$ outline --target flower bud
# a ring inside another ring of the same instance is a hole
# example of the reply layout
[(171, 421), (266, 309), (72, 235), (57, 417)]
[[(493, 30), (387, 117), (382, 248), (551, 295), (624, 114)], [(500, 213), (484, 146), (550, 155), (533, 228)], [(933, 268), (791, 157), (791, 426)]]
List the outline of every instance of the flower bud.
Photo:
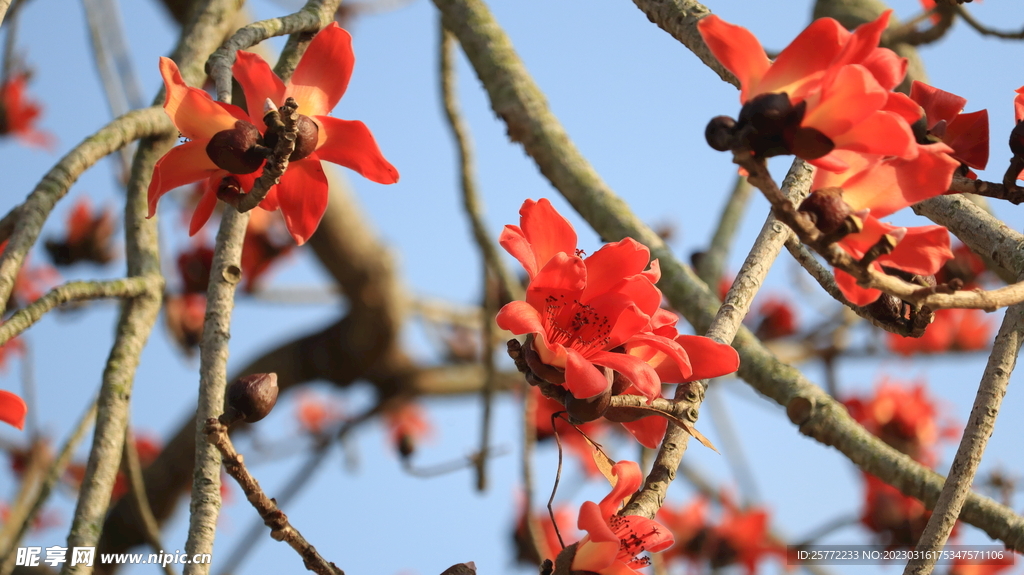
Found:
[(250, 123), (236, 120), (234, 128), (217, 132), (206, 146), (206, 152), (209, 158), (219, 167), (233, 174), (248, 174), (257, 170), (263, 164), (264, 156), (256, 149), (260, 136), (258, 129)]
[[(308, 156), (314, 152), (318, 142), (319, 128), (315, 121), (307, 116), (299, 114), (296, 121), (296, 137), (294, 151), (289, 157), (289, 161), (298, 161)], [(273, 130), (268, 130), (265, 138), (266, 146), (272, 149), (277, 145), (279, 134)]]
[(734, 119), (728, 116), (717, 116), (710, 121), (706, 127), (705, 132), (705, 138), (710, 147), (718, 151), (727, 151), (732, 148), (736, 123)]
[(817, 190), (807, 197), (799, 206), (799, 211), (804, 213), (813, 219), (818, 229), (824, 234), (829, 234), (839, 229), (851, 212), (851, 208), (842, 198), (842, 188), (831, 187)]
[(248, 423), (254, 423), (266, 417), (276, 404), (279, 390), (276, 373), (264, 373), (245, 376), (236, 380), (228, 387), (225, 414), (221, 417), (221, 422), (227, 425), (239, 420), (243, 420)]
[(1017, 123), (1011, 133), (1009, 141), (1009, 146), (1011, 151), (1015, 156), (1024, 157), (1024, 121), (1022, 121)]

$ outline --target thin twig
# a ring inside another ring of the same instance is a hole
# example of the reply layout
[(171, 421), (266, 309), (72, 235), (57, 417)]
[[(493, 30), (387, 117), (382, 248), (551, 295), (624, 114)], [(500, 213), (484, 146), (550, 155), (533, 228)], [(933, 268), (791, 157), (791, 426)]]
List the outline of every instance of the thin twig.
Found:
[[(121, 79), (114, 67), (106, 46), (109, 36), (106, 25), (107, 19), (111, 17), (105, 6), (100, 5), (101, 0), (83, 0), (89, 37), (93, 54), (93, 58), (110, 111), (114, 117), (121, 116), (131, 109), (128, 103), (125, 88), (122, 84)], [(120, 172), (125, 179), (130, 169), (131, 153), (129, 147), (125, 146), (119, 150)]]
[(162, 281), (153, 277), (132, 277), (115, 280), (99, 281), (71, 281), (55, 288), (28, 306), (19, 310), (0, 326), (0, 347), (37, 322), (48, 312), (68, 302), (110, 298), (131, 298), (157, 291), (162, 287)]
[(1007, 309), (979, 386), (970, 417), (941, 493), (920, 539), (914, 549), (924, 553), (915, 556), (906, 566), (904, 575), (929, 575), (936, 564), (938, 554), (927, 552), (940, 550), (947, 540), (955, 524), (971, 488), (989, 438), (993, 431), (999, 410), (1024, 339), (1024, 304), (1018, 304)]
[(28, 531), (45, 504), (54, 487), (64, 474), (78, 445), (83, 439), (95, 420), (97, 406), (94, 398), (64, 443), (56, 458), (52, 460), (46, 473), (38, 485), (34, 494), (30, 496), (23, 493), (16, 499), (3, 526), (0, 530), (0, 556), (5, 558), (0, 566), (0, 575), (9, 575), (14, 566), (15, 549)]
[(534, 517), (533, 508), (534, 494), (533, 457), (537, 440), (536, 427), (535, 423), (537, 403), (535, 394), (527, 388), (523, 394), (522, 416), (523, 438), (521, 461), (521, 471), (523, 484), (524, 502), (524, 521), (529, 539), (539, 557), (546, 544), (540, 527)]
[(717, 432), (722, 441), (722, 451), (738, 485), (744, 506), (755, 505), (762, 500), (758, 487), (754, 470), (746, 456), (738, 433), (725, 403), (725, 397), (718, 385), (711, 384), (706, 393), (718, 396), (709, 401), (705, 401)]
[(1006, 32), (993, 29), (982, 24), (972, 16), (968, 10), (964, 6), (957, 5), (955, 9), (964, 21), (982, 35), (987, 36), (992, 36), (1003, 39), (1024, 39), (1024, 29), (1012, 32)]
[(245, 467), (243, 458), (234, 448), (227, 432), (227, 427), (211, 417), (205, 424), (206, 435), (205, 441), (213, 445), (222, 456), (225, 470), (234, 478), (271, 531), (271, 537), (279, 541), (284, 541), (302, 557), (304, 565), (307, 569), (320, 575), (345, 575), (334, 563), (324, 559), (290, 522), (274, 501), (266, 495), (256, 480)]
[[(126, 429), (122, 455), (130, 485), (130, 492), (137, 507), (142, 524), (144, 536), (154, 553), (161, 553), (166, 549), (161, 540), (160, 529), (151, 509), (146, 492), (139, 455), (130, 424)], [(170, 564), (162, 564), (165, 575), (177, 575), (176, 569)]]
[(6, 33), (4, 41), (4, 50), (2, 62), (2, 68), (0, 68), (0, 82), (8, 82), (16, 71), (16, 67), (19, 65), (17, 52), (18, 12), (25, 0), (15, 0), (11, 3), (11, 8), (8, 12), (6, 20), (7, 20)]

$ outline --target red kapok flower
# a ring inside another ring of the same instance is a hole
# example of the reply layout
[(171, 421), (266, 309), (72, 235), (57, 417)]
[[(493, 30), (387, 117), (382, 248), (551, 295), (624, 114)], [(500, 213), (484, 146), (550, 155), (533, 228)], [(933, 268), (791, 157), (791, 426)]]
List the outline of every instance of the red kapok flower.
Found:
[(115, 218), (112, 210), (108, 208), (94, 213), (89, 196), (82, 196), (75, 204), (67, 220), (67, 231), (64, 240), (48, 240), (45, 245), (55, 265), (66, 266), (82, 261), (90, 261), (101, 265), (111, 262), (115, 257), (113, 241)]
[(924, 109), (928, 133), (942, 141), (954, 150), (949, 154), (973, 169), (984, 169), (987, 164), (989, 153), (989, 126), (987, 109), (965, 114), (962, 112), (967, 99), (914, 80), (911, 89), (910, 97)]
[(612, 466), (612, 475), (616, 477), (616, 481), (610, 493), (598, 504), (588, 501), (583, 503), (579, 511), (578, 528), (588, 533), (578, 544), (570, 570), (597, 573), (603, 575), (633, 575), (637, 570), (651, 564), (648, 557), (637, 557), (641, 552), (660, 552), (673, 544), (672, 533), (665, 527), (656, 521), (639, 516), (621, 516), (616, 514), (623, 503), (639, 489), (642, 483), (642, 476), (638, 465), (631, 461), (622, 461)]
[(713, 568), (718, 568), (737, 563), (744, 565), (748, 575), (755, 573), (758, 565), (764, 558), (771, 556), (784, 559), (786, 555), (786, 549), (768, 536), (768, 512), (761, 508), (751, 508), (741, 511), (726, 500), (726, 514), (718, 525), (712, 528), (709, 538), (707, 551)]
[(710, 526), (708, 520), (708, 500), (702, 497), (685, 506), (674, 507), (670, 505), (664, 505), (658, 510), (657, 519), (670, 530), (676, 543), (664, 552), (664, 556), (667, 562), (677, 558), (685, 558), (695, 562), (700, 559), (710, 531)]
[(23, 429), (25, 417), (27, 413), (27, 406), (20, 396), (4, 390), (0, 390), (0, 420), (11, 425), (20, 430)]
[(886, 380), (879, 382), (872, 396), (847, 398), (844, 402), (852, 417), (872, 433), (896, 449), (929, 466), (935, 463), (934, 450), (940, 439), (956, 439), (961, 431), (956, 425), (948, 421), (939, 426), (937, 402), (929, 395), (927, 387), (923, 382), (910, 386), (902, 385)]
[[(887, 11), (874, 21), (858, 27), (852, 34), (831, 18), (822, 18), (815, 21), (781, 52), (774, 62), (769, 60), (759, 41), (745, 28), (727, 23), (713, 14), (701, 19), (698, 25), (701, 35), (714, 55), (741, 83), (740, 101), (746, 105), (761, 99), (760, 104), (783, 105), (777, 111), (793, 114), (784, 125), (758, 127), (758, 131), (776, 140), (775, 144), (821, 168), (838, 172), (847, 169), (845, 162), (831, 153), (837, 150), (912, 158), (915, 154), (914, 139), (909, 124), (921, 116), (918, 108), (905, 96), (890, 91), (905, 77), (906, 61), (878, 44), (892, 11)], [(783, 94), (788, 101), (763, 97)]]
[(767, 340), (783, 338), (795, 334), (797, 330), (796, 312), (788, 301), (780, 297), (774, 296), (769, 296), (758, 306), (758, 315), (760, 319), (755, 330), (755, 335), (762, 340)]
[(164, 304), (165, 320), (167, 327), (173, 338), (183, 350), (190, 354), (194, 352), (201, 339), (205, 320), (206, 300), (206, 293), (187, 293), (183, 295), (166, 296)]
[(592, 439), (597, 440), (606, 428), (604, 421), (600, 419), (575, 425), (571, 424), (563, 417), (552, 417), (557, 413), (563, 413), (567, 410), (561, 403), (543, 395), (539, 388), (533, 386), (526, 392), (533, 395), (535, 400), (534, 419), (534, 428), (538, 441), (554, 438), (556, 433), (562, 446), (578, 460), (588, 476), (595, 477), (601, 474), (593, 457), (594, 446), (583, 436), (583, 432)]
[(195, 242), (190, 249), (179, 254), (177, 264), (182, 282), (182, 291), (187, 294), (194, 293), (206, 294), (208, 288), (213, 262), (214, 252), (213, 248), (201, 242)]
[(955, 308), (937, 310), (934, 315), (934, 320), (920, 338), (904, 337), (897, 334), (888, 334), (887, 345), (893, 352), (903, 355), (911, 355), (917, 353), (941, 353), (949, 351), (975, 351), (987, 349), (992, 342), (992, 334), (995, 326), (993, 318), (987, 317), (984, 311), (979, 309), (962, 309)]
[(40, 105), (27, 99), (25, 95), (25, 90), (28, 74), (23, 72), (12, 76), (0, 86), (0, 134), (11, 134), (27, 144), (53, 151), (56, 145), (56, 138), (48, 132), (37, 130), (34, 126), (42, 111)]
[[(332, 23), (313, 39), (288, 84), (284, 84), (258, 55), (239, 51), (233, 74), (245, 93), (249, 114), (238, 107), (213, 101), (205, 91), (186, 86), (174, 61), (162, 57), (160, 67), (168, 93), (164, 108), (180, 132), (191, 141), (174, 148), (157, 163), (149, 191), (150, 216), (154, 215), (159, 198), (170, 189), (205, 179), (204, 194), (192, 217), (189, 234), (195, 234), (208, 220), (216, 206), (217, 192), (225, 178), (231, 178), (241, 190), (250, 190), (262, 161), (254, 147), (261, 140), (265, 126), (260, 112), (268, 98), (278, 107), (290, 96), (298, 103), (298, 112), (315, 123), (316, 141), (295, 152), (279, 184), (270, 190), (260, 207), (272, 211), (281, 208), (288, 230), (299, 245), (303, 244), (314, 232), (326, 208), (328, 184), (319, 159), (349, 167), (375, 182), (388, 184), (398, 181), (398, 171), (384, 159), (368, 129), (360, 122), (346, 121), (326, 116), (341, 98), (347, 86), (354, 63), (350, 34)], [(218, 156), (218, 163), (211, 158), (208, 147), (214, 137), (225, 133), (235, 136), (246, 145), (244, 152), (226, 162)]]
[[(951, 250), (948, 229), (938, 225), (900, 228), (879, 221), (869, 215), (865, 220), (862, 232), (847, 236), (839, 242), (840, 246), (856, 259), (862, 258), (867, 251), (886, 235), (897, 242), (891, 253), (878, 257), (871, 265), (877, 270), (881, 270), (883, 266), (915, 275), (930, 276), (936, 273), (946, 262), (954, 257)], [(860, 287), (854, 277), (841, 270), (835, 269), (835, 277), (837, 285), (847, 299), (855, 305), (863, 306), (871, 303), (879, 298), (882, 292), (876, 289)]]
[(386, 412), (384, 418), (391, 443), (399, 450), (401, 456), (407, 458), (413, 454), (418, 444), (428, 437), (433, 433), (433, 428), (423, 409), (417, 403), (407, 402)]
[(861, 523), (877, 534), (880, 543), (890, 548), (913, 547), (918, 541), (931, 515), (923, 503), (915, 498), (905, 495), (896, 488), (876, 477), (865, 473), (864, 475), (866, 486), (864, 509), (861, 518)]
[(249, 293), (256, 291), (262, 278), (266, 275), (275, 262), (288, 255), (295, 245), (291, 238), (286, 235), (276, 233), (271, 214), (262, 210), (252, 212), (244, 238), (241, 259), (241, 266), (244, 280), (243, 289)]
[[(605, 246), (585, 259), (577, 255), (575, 230), (544, 198), (536, 202), (527, 199), (520, 210), (521, 226), (505, 226), (500, 244), (520, 261), (530, 278), (525, 301), (510, 302), (499, 311), (496, 320), (500, 327), (518, 335), (534, 334), (533, 347), (543, 363), (564, 370), (564, 386), (578, 399), (589, 398), (611, 389), (611, 378), (597, 366), (620, 372), (638, 393), (652, 399), (661, 395), (661, 381), (657, 369), (663, 363), (665, 371), (682, 380), (692, 376), (694, 371), (685, 348), (675, 340), (674, 320), (653, 325), (652, 320), (660, 310), (661, 292), (653, 285), (661, 276), (656, 260), (652, 263), (646, 247), (629, 238)], [(670, 328), (672, 338), (651, 330), (657, 327)], [(627, 353), (611, 351), (623, 346)], [(717, 366), (708, 366), (708, 371), (718, 371)]]
[(557, 534), (561, 533), (563, 539), (570, 540), (575, 537), (575, 528), (572, 522), (572, 514), (570, 509), (563, 505), (559, 505), (554, 508), (555, 523), (553, 523), (546, 509), (532, 513), (531, 517), (536, 529), (540, 529), (541, 541), (533, 541), (526, 522), (526, 507), (520, 502), (520, 511), (513, 536), (516, 547), (517, 560), (522, 563), (531, 565), (535, 567), (547, 559), (554, 560), (563, 548)]

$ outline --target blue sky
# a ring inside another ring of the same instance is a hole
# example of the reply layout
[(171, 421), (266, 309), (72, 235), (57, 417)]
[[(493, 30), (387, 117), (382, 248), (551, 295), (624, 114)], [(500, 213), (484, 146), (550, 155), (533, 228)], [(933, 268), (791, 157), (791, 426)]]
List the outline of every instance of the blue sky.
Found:
[[(649, 224), (673, 223), (679, 231), (673, 245), (682, 259), (706, 244), (736, 171), (727, 157), (706, 147), (701, 134), (709, 117), (738, 113), (738, 94), (626, 0), (525, 0), (490, 4), (569, 135), (608, 183)], [(479, 298), (479, 262), (458, 197), (454, 149), (443, 119), (437, 85), (437, 14), (431, 2), (416, 0), (392, 12), (358, 19), (352, 29), (357, 62), (350, 89), (333, 115), (365, 122), (403, 178), (390, 188), (347, 174), (370, 221), (401, 266), (401, 277), (411, 293), (470, 304)], [(517, 454), (496, 458), (490, 466), (492, 484), (487, 494), (476, 493), (468, 470), (427, 480), (404, 475), (377, 422), (351, 439), (360, 466), (347, 471), (338, 449), (319, 470), (308, 488), (285, 512), (314, 545), (349, 574), (390, 573), (437, 574), (453, 563), (474, 560), (482, 573), (515, 573), (509, 542), (520, 473)], [(724, 402), (756, 473), (756, 483), (780, 530), (796, 540), (839, 515), (858, 512), (861, 499), (859, 475), (842, 455), (800, 435), (778, 407), (739, 381), (726, 381), (710, 401)], [(4, 212), (22, 199), (60, 155), (111, 119), (90, 56), (80, 3), (30, 2), (22, 16), (18, 46), (36, 72), (30, 90), (46, 107), (41, 126), (58, 134), (58, 154), (25, 148), (10, 139), (0, 142), (7, 166), (0, 204)], [(116, 306), (101, 302), (81, 311), (51, 314), (28, 333), (41, 404), (37, 412), (43, 429), (59, 443), (96, 390), (112, 338)], [(1009, 153), (1004, 143), (1013, 124), (1012, 92), (1023, 83), (1020, 43), (983, 39), (960, 22), (941, 43), (921, 49), (933, 84), (968, 98), (967, 111), (988, 108), (992, 126), (991, 168), (981, 177), (999, 181)], [(582, 248), (592, 253), (600, 241), (567, 206), (517, 145), (510, 144), (467, 61), (459, 56), (459, 97), (473, 133), (489, 227), (496, 238), (503, 224), (516, 222), (522, 200), (547, 196), (576, 224)], [(178, 353), (160, 321), (143, 355), (132, 400), (135, 428), (167, 437), (195, 406), (198, 360)], [(840, 384), (845, 391), (869, 390), (879, 378), (925, 379), (953, 416), (965, 422), (985, 360), (984, 354), (906, 360), (891, 357), (840, 361)], [(235, 315), (230, 366), (238, 367), (279, 341), (315, 330), (340, 316), (340, 304), (273, 305), (243, 299)], [(147, 102), (160, 86), (156, 59), (172, 48), (177, 30), (155, 2), (121, 3), (133, 62)], [(810, 2), (779, 0), (775, 2), (712, 2), (710, 8), (727, 20), (750, 28), (770, 51), (780, 49), (809, 22)], [(426, 402), (438, 433), (417, 457), (425, 464), (461, 458), (477, 449), (479, 406), (475, 399), (447, 399)], [(1024, 394), (1012, 384), (981, 470), (1000, 467), (1021, 473), (1019, 443)], [(72, 201), (83, 195), (122, 208), (111, 161), (103, 161), (83, 176), (57, 208), (42, 237), (59, 234)], [(213, 572), (256, 516), (236, 489), (234, 501), (225, 507), (214, 556)], [(272, 286), (325, 286), (327, 277), (309, 253), (301, 251), (272, 278)], [(244, 574), (301, 569), (293, 551), (267, 539), (244, 564)], [(265, 441), (296, 441), (292, 397), (285, 396), (272, 416), (256, 428)], [(505, 397), (496, 404), (495, 443), (518, 450), (518, 404)], [(729, 263), (736, 270), (766, 216), (767, 202), (754, 198)], [(176, 208), (167, 203), (160, 211), (165, 266), (186, 241)], [(736, 486), (724, 458), (694, 443), (686, 459), (726, 485)], [(992, 1), (970, 7), (980, 21), (1012, 28), (1020, 25), (1020, 10)], [(272, 496), (302, 459), (300, 455), (252, 469)], [(604, 496), (605, 485), (580, 485), (580, 470), (569, 464), (562, 492), (575, 503)], [(795, 294), (795, 266), (784, 253), (768, 280), (765, 292)], [(535, 465), (539, 493), (546, 493), (554, 476), (555, 452), (544, 446)], [(187, 520), (185, 503), (163, 534), (169, 551), (183, 547)], [(364, 386), (338, 392), (319, 385), (354, 413), (372, 400)], [(435, 352), (423, 330), (411, 325), (405, 337), (416, 356), (431, 362)], [(68, 280), (123, 275), (122, 260), (105, 269), (77, 267), (64, 274)], [(252, 12), (261, 19), (290, 12), (298, 3), (252, 2)], [(32, 536), (30, 543), (46, 546), (64, 543), (63, 527)], [(1017, 230), (1024, 224), (1015, 206), (997, 205), (995, 211)], [(53, 498), (65, 520), (70, 520), (74, 495), (65, 489)], [(828, 540), (837, 543), (865, 542), (865, 531), (851, 527)], [(0, 389), (19, 390), (19, 366), (0, 376)], [(698, 426), (719, 445), (716, 425), (707, 409)], [(901, 17), (918, 13), (916, 0), (891, 2)], [(16, 486), (9, 476), (0, 472), (0, 497), (10, 498)], [(692, 492), (681, 480), (669, 493), (678, 503)], [(804, 366), (811, 381), (824, 380), (819, 365)], [(616, 458), (635, 458), (634, 448), (619, 444)], [(982, 543), (986, 536), (966, 528), (965, 539)], [(2, 438), (16, 442), (24, 436), (3, 428)], [(790, 162), (782, 158), (772, 163), (781, 175)], [(825, 302), (823, 294), (801, 295), (808, 302)], [(140, 566), (127, 573), (156, 573)], [(955, 447), (943, 453), (947, 467)]]

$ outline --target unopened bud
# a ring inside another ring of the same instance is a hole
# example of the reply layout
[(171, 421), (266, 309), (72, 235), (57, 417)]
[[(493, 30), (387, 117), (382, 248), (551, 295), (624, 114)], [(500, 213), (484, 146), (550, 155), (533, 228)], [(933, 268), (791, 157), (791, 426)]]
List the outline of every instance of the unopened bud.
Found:
[(734, 146), (734, 131), (736, 123), (734, 119), (728, 116), (717, 116), (710, 121), (706, 127), (705, 132), (705, 138), (710, 147), (718, 151), (728, 151)]
[(1011, 132), (1009, 143), (1010, 150), (1015, 156), (1024, 157), (1024, 121), (1019, 121)]
[(843, 193), (841, 188), (831, 187), (817, 190), (807, 197), (799, 206), (799, 210), (812, 218), (817, 228), (824, 234), (829, 234), (839, 229), (844, 223), (851, 210), (849, 206), (842, 198)]
[(264, 156), (256, 149), (260, 136), (258, 129), (250, 123), (239, 120), (235, 122), (234, 128), (217, 132), (206, 146), (206, 152), (211, 161), (219, 167), (233, 174), (248, 174), (256, 171), (263, 164)]
[(242, 419), (248, 423), (254, 423), (266, 417), (276, 404), (279, 390), (276, 373), (264, 373), (245, 376), (234, 381), (227, 389), (227, 403), (225, 412), (220, 421), (226, 425)]

